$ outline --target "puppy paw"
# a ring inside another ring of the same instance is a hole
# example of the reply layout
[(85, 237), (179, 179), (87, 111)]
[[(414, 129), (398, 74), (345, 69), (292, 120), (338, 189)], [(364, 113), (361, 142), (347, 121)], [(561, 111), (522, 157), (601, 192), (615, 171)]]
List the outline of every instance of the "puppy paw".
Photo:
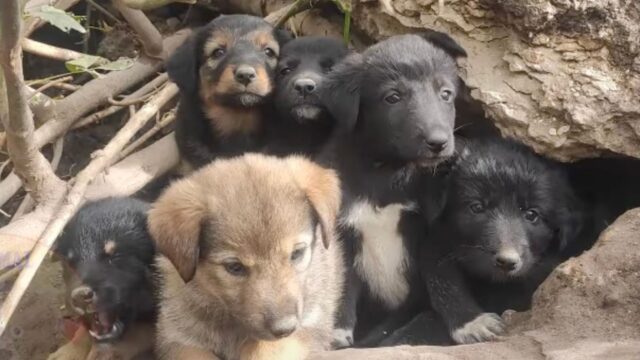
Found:
[(333, 336), (332, 347), (335, 349), (339, 349), (348, 347), (352, 346), (354, 342), (353, 339), (353, 329), (345, 329), (339, 328), (333, 330)]
[(505, 331), (505, 324), (499, 315), (492, 313), (482, 313), (473, 320), (465, 324), (461, 327), (453, 330), (451, 335), (454, 341), (459, 344), (467, 344), (494, 340)]

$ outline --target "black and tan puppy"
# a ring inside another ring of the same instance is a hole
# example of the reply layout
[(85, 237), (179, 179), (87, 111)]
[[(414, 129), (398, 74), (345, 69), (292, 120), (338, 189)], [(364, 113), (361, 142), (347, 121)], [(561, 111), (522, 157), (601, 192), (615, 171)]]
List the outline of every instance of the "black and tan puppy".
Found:
[(155, 253), (153, 241), (147, 231), (146, 218), (149, 205), (141, 201), (129, 198), (109, 198), (84, 205), (68, 224), (58, 239), (54, 250), (57, 258), (62, 259), (67, 295), (67, 306), (78, 315), (83, 316), (92, 335), (97, 341), (118, 340), (129, 324), (135, 320), (153, 320), (155, 312), (154, 277), (153, 265)]
[(334, 224), (340, 205), (339, 181), (333, 172), (298, 157), (278, 158), (252, 154), (228, 160), (218, 160), (171, 186), (153, 206), (149, 216), (150, 231), (164, 257), (159, 260), (163, 281), (158, 327), (157, 354), (161, 359), (303, 360), (309, 352), (327, 349), (330, 345), (336, 310), (341, 294), (343, 268), (340, 244), (334, 241)]
[(218, 156), (227, 157), (258, 149), (263, 145), (265, 113), (273, 87), (273, 79), (281, 45), (289, 39), (287, 34), (274, 28), (261, 18), (245, 15), (223, 15), (196, 31), (179, 47), (168, 61), (167, 70), (170, 77), (179, 87), (181, 95), (177, 116), (176, 139), (182, 158), (193, 168), (201, 167)]
[[(336, 339), (336, 346), (346, 346), (354, 342), (352, 333), (357, 321), (360, 334), (369, 332), (370, 336), (355, 335), (361, 345), (371, 346), (395, 328), (411, 318), (413, 311), (424, 305), (424, 292), (415, 263), (418, 243), (423, 236), (423, 223), (417, 211), (414, 179), (425, 169), (432, 167), (449, 158), (454, 150), (453, 128), (455, 117), (454, 103), (459, 83), (456, 57), (465, 56), (465, 51), (447, 34), (431, 31), (422, 34), (395, 36), (370, 47), (361, 54), (350, 55), (330, 72), (322, 97), (329, 111), (338, 121), (337, 132), (319, 156), (319, 161), (337, 170), (343, 184), (342, 229), (351, 268), (344, 305), (341, 311)], [(367, 315), (357, 317), (357, 311)]]
[(421, 251), (420, 268), (427, 285), (432, 307), (442, 317), (455, 343), (468, 343), (491, 340), (503, 331), (504, 325), (498, 314), (507, 309), (524, 310), (529, 307), (533, 292), (558, 262), (560, 251), (575, 241), (584, 225), (585, 214), (569, 185), (567, 174), (557, 165), (537, 155), (524, 146), (509, 141), (495, 140), (470, 141), (463, 149), (447, 183), (444, 209), (431, 228)]
[(289, 42), (282, 48), (276, 76), (276, 88), (274, 94), (276, 118), (271, 127), (267, 152), (272, 154), (283, 155), (295, 153), (309, 155), (314, 155), (328, 139), (336, 124), (335, 120), (325, 107), (320, 96), (327, 74), (331, 72), (332, 68), (348, 54), (348, 49), (341, 40), (325, 37), (315, 37), (309, 36), (296, 39)]

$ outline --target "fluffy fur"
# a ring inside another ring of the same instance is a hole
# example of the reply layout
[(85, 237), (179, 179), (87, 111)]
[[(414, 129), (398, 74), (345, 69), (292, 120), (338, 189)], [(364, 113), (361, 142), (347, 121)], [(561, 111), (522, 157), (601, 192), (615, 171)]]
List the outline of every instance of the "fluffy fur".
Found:
[(67, 306), (86, 320), (92, 336), (98, 340), (116, 340), (121, 336), (129, 324), (135, 320), (152, 320), (155, 312), (153, 273), (154, 245), (146, 229), (146, 215), (149, 207), (147, 203), (128, 198), (109, 198), (84, 205), (68, 224), (58, 239), (54, 250), (57, 258), (62, 259), (67, 295)]
[[(445, 34), (431, 31), (418, 35), (395, 36), (372, 46), (361, 54), (351, 54), (328, 75), (327, 83), (322, 92), (322, 98), (328, 111), (338, 122), (335, 134), (319, 156), (320, 161), (336, 169), (343, 183), (342, 237), (347, 249), (347, 261), (351, 266), (346, 293), (339, 317), (335, 345), (339, 347), (352, 344), (357, 319), (356, 339), (363, 346), (373, 345), (393, 329), (409, 319), (414, 310), (422, 306), (422, 288), (415, 266), (416, 246), (424, 231), (423, 224), (413, 205), (415, 175), (447, 159), (453, 152), (453, 125), (455, 117), (454, 101), (459, 83), (455, 58), (466, 54), (455, 41)], [(386, 224), (382, 231), (370, 231), (371, 224)], [(381, 254), (378, 250), (382, 246), (394, 255)]]
[(315, 155), (328, 139), (336, 123), (334, 118), (328, 113), (320, 98), (327, 74), (331, 72), (333, 67), (348, 54), (348, 49), (341, 40), (325, 37), (303, 37), (291, 41), (282, 48), (276, 76), (276, 88), (274, 94), (276, 116), (269, 135), (270, 139), (267, 152), (279, 155), (285, 155), (295, 153), (309, 155)]
[(340, 187), (335, 173), (296, 156), (283, 159), (258, 155), (246, 155), (230, 160), (219, 160), (171, 186), (153, 206), (149, 216), (150, 231), (164, 257), (159, 260), (163, 283), (158, 325), (157, 352), (160, 359), (213, 359), (300, 360), (310, 351), (327, 349), (330, 344), (336, 310), (341, 294), (343, 271), (341, 248), (334, 235), (335, 220), (340, 207)]
[(201, 167), (217, 157), (228, 157), (264, 147), (264, 121), (267, 116), (269, 99), (273, 88), (273, 79), (281, 45), (290, 39), (287, 33), (275, 29), (261, 18), (245, 15), (229, 15), (218, 17), (205, 26), (196, 31), (176, 50), (167, 63), (167, 70), (170, 77), (179, 87), (181, 96), (177, 114), (176, 140), (182, 157), (191, 168)]
[(469, 343), (493, 339), (503, 331), (505, 325), (497, 314), (508, 308), (522, 310), (528, 308), (532, 293), (557, 262), (559, 252), (574, 241), (583, 224), (583, 209), (570, 188), (566, 174), (560, 167), (540, 157), (524, 146), (508, 141), (494, 140), (470, 141), (461, 151), (458, 161), (447, 182), (443, 211), (432, 225), (421, 252), (421, 271), (426, 283), (433, 308), (443, 319), (455, 343)]

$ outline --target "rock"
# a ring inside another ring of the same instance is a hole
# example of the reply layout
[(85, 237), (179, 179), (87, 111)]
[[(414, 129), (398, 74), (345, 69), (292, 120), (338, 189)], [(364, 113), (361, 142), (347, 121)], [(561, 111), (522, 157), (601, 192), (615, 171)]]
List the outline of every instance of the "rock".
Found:
[(405, 346), (375, 349), (351, 349), (314, 355), (311, 360), (380, 360), (427, 359), (432, 360), (485, 359), (498, 359), (597, 360), (636, 360), (640, 351), (640, 239), (640, 209), (634, 209), (624, 214), (602, 234), (594, 247), (580, 256), (567, 261), (560, 266), (548, 277), (535, 294), (532, 308), (529, 312), (509, 314), (509, 331), (502, 341), (447, 347), (429, 346), (411, 347)]
[(466, 71), (465, 81), (470, 88), (472, 97), (482, 103), (486, 115), (492, 119), (504, 135), (517, 138), (530, 145), (537, 151), (563, 161), (569, 161), (614, 153), (640, 158), (640, 14), (640, 2), (624, 0), (589, 0), (578, 2), (566, 0), (453, 0), (441, 1), (419, 0), (381, 0), (377, 2), (357, 2), (354, 7), (352, 24), (374, 39), (429, 28), (448, 32), (468, 50), (469, 57), (463, 66)]

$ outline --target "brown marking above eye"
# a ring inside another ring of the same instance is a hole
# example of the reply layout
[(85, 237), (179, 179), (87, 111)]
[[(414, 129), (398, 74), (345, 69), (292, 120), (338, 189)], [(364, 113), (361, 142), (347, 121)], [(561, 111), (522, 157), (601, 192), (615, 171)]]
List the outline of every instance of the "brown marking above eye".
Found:
[(105, 254), (109, 255), (113, 255), (115, 252), (116, 248), (116, 244), (114, 240), (109, 240), (105, 242), (104, 249)]
[(279, 53), (279, 46), (270, 29), (265, 29), (263, 30), (257, 30), (248, 34), (247, 37), (253, 42), (255, 46), (266, 52), (268, 48), (274, 52), (274, 57), (277, 57)]
[(204, 47), (204, 53), (205, 57), (210, 57), (215, 50), (221, 48), (228, 49), (234, 45), (235, 39), (233, 35), (229, 30), (223, 29), (219, 29), (212, 32), (212, 33), (206, 41)]

